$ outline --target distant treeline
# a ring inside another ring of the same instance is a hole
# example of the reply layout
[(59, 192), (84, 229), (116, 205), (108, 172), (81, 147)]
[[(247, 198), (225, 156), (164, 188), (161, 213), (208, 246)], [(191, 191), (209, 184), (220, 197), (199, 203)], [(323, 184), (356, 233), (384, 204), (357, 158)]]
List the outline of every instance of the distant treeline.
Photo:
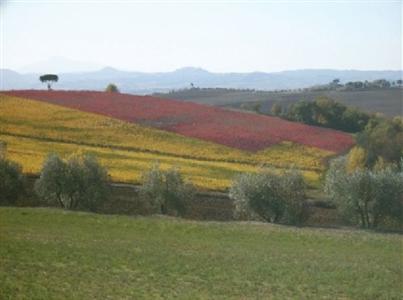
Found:
[[(273, 93), (283, 93), (309, 91), (331, 91), (333, 90), (342, 91), (368, 90), (394, 88), (401, 88), (403, 85), (402, 79), (393, 80), (379, 79), (371, 81), (349, 81), (343, 84), (339, 79), (334, 79), (329, 84), (317, 85), (305, 88), (291, 89), (278, 89), (269, 91)], [(198, 97), (215, 97), (230, 93), (259, 93), (263, 92), (262, 90), (250, 89), (226, 88), (222, 88), (218, 87), (214, 88), (201, 88), (192, 83), (191, 83), (189, 87), (185, 87), (180, 89), (173, 89), (166, 93), (155, 93), (152, 95), (157, 96), (165, 97), (168, 95), (190, 100), (195, 94)]]
[(314, 86), (309, 88), (303, 89), (309, 91), (316, 91), (339, 90), (361, 90), (380, 89), (402, 87), (402, 80), (400, 79), (394, 81), (390, 81), (385, 79), (379, 79), (372, 81), (349, 81), (344, 84), (340, 83), (340, 79), (334, 79), (333, 81), (327, 84), (323, 85)]

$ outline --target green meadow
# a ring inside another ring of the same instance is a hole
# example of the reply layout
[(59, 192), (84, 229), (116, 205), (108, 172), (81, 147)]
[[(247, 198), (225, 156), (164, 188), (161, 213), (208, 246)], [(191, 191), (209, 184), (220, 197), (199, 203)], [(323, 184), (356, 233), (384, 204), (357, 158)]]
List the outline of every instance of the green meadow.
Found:
[(200, 222), (160, 216), (138, 217), (103, 215), (44, 208), (15, 208), (1, 207), (0, 212), (0, 298), (5, 299), (402, 299), (403, 237), (397, 234), (382, 234), (359, 230), (345, 229), (297, 228), (271, 224), (244, 222)]

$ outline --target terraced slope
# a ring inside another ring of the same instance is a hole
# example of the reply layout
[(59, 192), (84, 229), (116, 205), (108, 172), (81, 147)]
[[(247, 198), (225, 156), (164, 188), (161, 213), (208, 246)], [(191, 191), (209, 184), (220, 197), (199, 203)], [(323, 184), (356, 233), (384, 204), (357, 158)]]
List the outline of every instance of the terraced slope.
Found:
[(8, 146), (8, 157), (22, 163), (26, 172), (35, 173), (39, 171), (44, 157), (50, 152), (57, 152), (65, 156), (78, 151), (95, 153), (110, 170), (114, 180), (134, 182), (139, 180), (140, 173), (158, 159), (164, 169), (174, 165), (179, 166), (188, 178), (200, 187), (208, 189), (225, 189), (229, 185), (232, 178), (239, 172), (256, 170), (261, 164), (269, 164), (278, 168), (287, 167), (292, 164), (305, 171), (305, 175), (310, 182), (314, 182), (323, 168), (322, 161), (335, 153), (314, 148), (284, 142), (255, 153), (248, 152), (201, 140), (186, 137), (173, 133), (117, 120), (99, 115), (32, 100), (19, 98), (0, 94), (0, 140), (6, 141)]
[(262, 150), (270, 146), (286, 141), (335, 152), (341, 152), (351, 147), (354, 142), (352, 136), (343, 132), (286, 121), (278, 118), (226, 110), (221, 108), (180, 101), (168, 100), (147, 96), (136, 96), (124, 94), (86, 91), (46, 91), (28, 90), (26, 91), (11, 91), (6, 93), (10, 95), (38, 100), (112, 117), (125, 121), (142, 124), (181, 134), (185, 136), (201, 139), (243, 150), (254, 151)]

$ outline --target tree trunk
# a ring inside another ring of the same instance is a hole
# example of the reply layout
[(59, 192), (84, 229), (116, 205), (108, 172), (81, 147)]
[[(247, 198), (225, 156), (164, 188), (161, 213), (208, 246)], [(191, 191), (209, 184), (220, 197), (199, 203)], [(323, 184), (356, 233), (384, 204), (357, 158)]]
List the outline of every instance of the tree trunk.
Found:
[(366, 222), (366, 218), (365, 218), (363, 210), (358, 206), (358, 208), (357, 209), (360, 215), (361, 221), (361, 225), (366, 228), (367, 226)]
[(56, 195), (57, 201), (58, 201), (60, 206), (62, 207), (60, 208), (65, 208), (65, 206), (61, 198), (61, 197), (60, 193), (58, 193)]

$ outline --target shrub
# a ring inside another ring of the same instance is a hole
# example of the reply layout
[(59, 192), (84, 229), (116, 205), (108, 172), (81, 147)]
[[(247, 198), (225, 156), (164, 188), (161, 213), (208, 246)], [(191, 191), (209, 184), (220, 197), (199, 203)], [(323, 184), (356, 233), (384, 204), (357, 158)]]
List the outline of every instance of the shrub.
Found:
[(140, 196), (155, 209), (159, 213), (166, 214), (173, 213), (177, 215), (183, 216), (187, 209), (189, 201), (194, 197), (195, 189), (190, 183), (185, 182), (182, 176), (177, 169), (173, 168), (166, 171), (160, 170), (159, 165), (154, 165), (151, 169), (143, 174), (143, 183), (140, 189)]
[(40, 197), (50, 202), (57, 202), (61, 207), (69, 209), (82, 209), (94, 211), (99, 207), (106, 198), (108, 189), (107, 180), (108, 177), (107, 172), (97, 161), (92, 155), (74, 156), (64, 162), (57, 154), (52, 154), (45, 160), (40, 177), (35, 184), (35, 190)]
[(403, 172), (393, 165), (389, 165), (382, 168), (379, 167), (373, 170), (365, 169), (358, 169), (350, 173), (346, 172), (346, 161), (344, 157), (333, 161), (326, 175), (325, 184), (325, 190), (337, 205), (338, 209), (343, 216), (352, 223), (361, 225), (366, 228), (375, 228), (389, 219), (402, 223), (402, 217), (403, 209), (402, 205), (403, 185)]
[(109, 83), (105, 90), (106, 92), (119, 93), (119, 90), (115, 84), (110, 83), (110, 85)]
[(25, 179), (22, 173), (22, 169), (20, 165), (14, 162), (8, 160), (4, 158), (0, 158), (0, 204), (3, 205), (10, 204), (14, 204), (23, 193), (24, 191), (24, 183)]
[(265, 170), (258, 173), (248, 173), (240, 175), (232, 184), (229, 195), (234, 201), (235, 207), (235, 217), (240, 218), (259, 218), (269, 222), (277, 223), (281, 222), (291, 224), (300, 224), (304, 222), (308, 215), (306, 206), (304, 201), (305, 195), (305, 186), (302, 175), (295, 170), (285, 171), (279, 174), (269, 170)]

